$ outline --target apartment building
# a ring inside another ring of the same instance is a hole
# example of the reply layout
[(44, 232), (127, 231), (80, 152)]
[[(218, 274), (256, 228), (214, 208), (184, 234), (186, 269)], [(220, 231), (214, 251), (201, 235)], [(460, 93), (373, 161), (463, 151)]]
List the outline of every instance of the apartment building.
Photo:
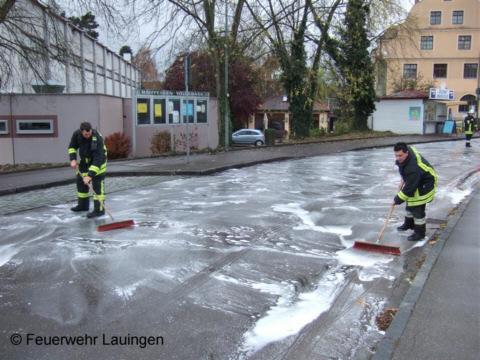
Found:
[(382, 96), (390, 96), (394, 91), (394, 84), (406, 79), (433, 83), (435, 88), (448, 90), (451, 95), (445, 102), (449, 110), (449, 117), (456, 119), (462, 118), (471, 107), (478, 111), (478, 100), (480, 84), (479, 66), (480, 60), (480, 0), (416, 0), (406, 22), (402, 25), (391, 28), (379, 39), (376, 51), (377, 58), (381, 64), (377, 81), (377, 95)]

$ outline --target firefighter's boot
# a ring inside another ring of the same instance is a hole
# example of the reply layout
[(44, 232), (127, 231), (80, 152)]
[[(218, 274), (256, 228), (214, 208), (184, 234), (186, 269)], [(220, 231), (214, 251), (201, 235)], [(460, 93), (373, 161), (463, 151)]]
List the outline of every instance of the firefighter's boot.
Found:
[(405, 231), (409, 230), (414, 229), (414, 221), (413, 217), (406, 217), (404, 218), (404, 222), (401, 226), (397, 227), (397, 230), (400, 231)]
[(78, 198), (77, 204), (76, 206), (71, 208), (71, 211), (78, 212), (84, 211), (88, 211), (89, 209), (89, 200), (91, 200), (87, 197), (88, 198)]
[(105, 214), (105, 211), (103, 207), (99, 201), (98, 200), (94, 200), (94, 210), (86, 215), (88, 218), (92, 218), (102, 216)]
[(426, 234), (426, 224), (422, 224), (420, 225), (414, 225), (414, 233), (408, 237), (408, 241), (420, 241), (424, 239)]

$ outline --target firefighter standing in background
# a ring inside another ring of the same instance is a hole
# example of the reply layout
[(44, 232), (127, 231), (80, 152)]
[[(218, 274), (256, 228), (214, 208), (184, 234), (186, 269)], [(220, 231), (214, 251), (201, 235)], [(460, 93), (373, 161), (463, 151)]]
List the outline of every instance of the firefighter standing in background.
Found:
[(396, 230), (403, 231), (414, 229), (413, 234), (408, 237), (408, 241), (418, 241), (423, 240), (426, 234), (426, 204), (433, 200), (436, 186), (437, 176), (433, 168), (427, 160), (413, 147), (409, 146), (405, 142), (400, 142), (394, 145), (394, 152), (396, 161), (402, 181), (402, 185), (400, 190), (392, 202), (392, 205), (398, 205), (406, 201), (406, 213), (404, 223)]
[[(71, 167), (76, 169), (78, 164), (81, 175), (77, 173), (77, 194), (78, 198), (77, 205), (70, 209), (75, 212), (84, 211), (89, 211), (89, 189), (88, 184), (91, 180), (94, 193), (94, 210), (87, 214), (88, 219), (104, 215), (105, 211), (99, 198), (103, 201), (105, 200), (104, 184), (107, 162), (107, 150), (101, 135), (97, 130), (94, 130), (89, 122), (82, 122), (79, 129), (74, 132), (71, 139), (69, 147), (69, 155)], [(77, 150), (81, 160), (77, 163)]]
[(474, 117), (474, 111), (472, 108), (468, 113), (464, 120), (464, 124), (466, 141), (466, 147), (471, 147), (470, 141), (473, 135), (473, 134), (477, 129), (477, 125), (476, 121)]

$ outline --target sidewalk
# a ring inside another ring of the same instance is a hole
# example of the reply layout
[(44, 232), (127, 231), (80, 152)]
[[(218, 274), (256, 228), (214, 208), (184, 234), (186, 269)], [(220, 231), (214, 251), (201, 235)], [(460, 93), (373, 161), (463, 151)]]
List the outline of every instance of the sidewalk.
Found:
[[(477, 359), (480, 351), (480, 269), (479, 232), (480, 196), (478, 188), (462, 203), (455, 214), (449, 216), (447, 225), (431, 248), (426, 259), (402, 302), (395, 318), (382, 340), (378, 345), (374, 360), (393, 359), (406, 360), (413, 359)], [(431, 135), (429, 136), (400, 136), (385, 138), (325, 142), (312, 144), (290, 145), (238, 150), (212, 155), (190, 155), (188, 163), (186, 156), (148, 158), (111, 162), (108, 166), (108, 176), (183, 175), (205, 175), (228, 169), (249, 166), (256, 164), (361, 149), (390, 146), (401, 140), (411, 144), (438, 141), (464, 141), (463, 137)], [(73, 183), (75, 179), (72, 168), (66, 167), (0, 174), (0, 196), (32, 190)]]

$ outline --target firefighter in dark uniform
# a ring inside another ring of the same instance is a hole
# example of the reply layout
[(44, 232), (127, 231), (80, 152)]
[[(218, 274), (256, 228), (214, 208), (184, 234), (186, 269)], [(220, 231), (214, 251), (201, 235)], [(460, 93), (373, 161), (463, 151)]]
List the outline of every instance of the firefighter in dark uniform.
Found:
[(474, 133), (477, 129), (477, 124), (474, 117), (474, 111), (472, 108), (468, 113), (464, 120), (464, 124), (466, 140), (466, 147), (471, 147), (470, 141)]
[(409, 146), (405, 142), (400, 142), (394, 145), (394, 150), (396, 161), (402, 181), (400, 190), (392, 202), (393, 205), (399, 205), (406, 201), (406, 213), (404, 223), (396, 230), (403, 231), (414, 229), (413, 234), (408, 237), (408, 241), (418, 241), (424, 239), (426, 232), (426, 204), (433, 200), (436, 186), (437, 176), (433, 168), (427, 160), (413, 147)]
[[(88, 219), (104, 215), (105, 211), (99, 198), (103, 201), (105, 200), (104, 181), (106, 172), (107, 160), (107, 149), (104, 143), (103, 138), (97, 130), (93, 129), (89, 122), (82, 122), (79, 129), (73, 133), (68, 149), (71, 167), (76, 169), (77, 163), (82, 176), (77, 173), (77, 194), (78, 198), (77, 205), (70, 210), (77, 212), (89, 210), (89, 190), (88, 183), (92, 181), (92, 187), (96, 194), (94, 194), (94, 210), (87, 214)], [(81, 161), (77, 162), (77, 150)]]

